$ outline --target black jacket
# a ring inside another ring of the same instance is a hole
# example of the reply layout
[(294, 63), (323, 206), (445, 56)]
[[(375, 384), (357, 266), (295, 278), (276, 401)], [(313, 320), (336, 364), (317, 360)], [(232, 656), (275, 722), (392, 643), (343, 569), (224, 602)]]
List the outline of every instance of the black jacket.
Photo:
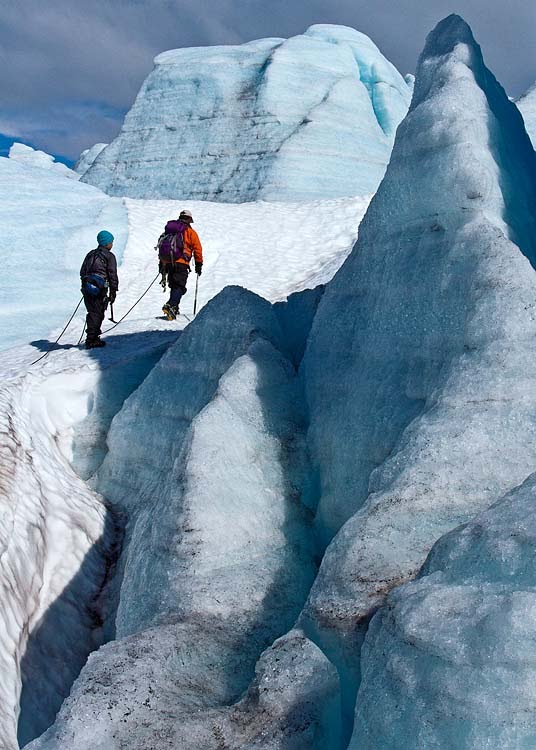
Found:
[(117, 260), (115, 256), (109, 249), (99, 246), (97, 248), (89, 252), (86, 256), (80, 270), (80, 277), (82, 279), (89, 274), (97, 274), (107, 280), (111, 291), (118, 292)]

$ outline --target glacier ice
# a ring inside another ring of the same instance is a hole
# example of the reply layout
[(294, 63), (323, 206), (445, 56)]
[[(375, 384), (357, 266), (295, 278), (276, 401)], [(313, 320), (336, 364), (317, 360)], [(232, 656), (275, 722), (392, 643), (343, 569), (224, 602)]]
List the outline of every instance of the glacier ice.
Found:
[(0, 158), (0, 222), (3, 228), (3, 277), (0, 295), (0, 347), (4, 348), (48, 335), (51, 329), (63, 325), (75, 307), (79, 298), (79, 269), (86, 252), (96, 246), (96, 233), (103, 227), (111, 228), (116, 238), (114, 250), (120, 259), (127, 235), (127, 215), (121, 199), (109, 197), (96, 188), (65, 177), (57, 168), (63, 165), (46, 162), (45, 167), (36, 166), (36, 151), (30, 154), (23, 152), (24, 158)]
[(526, 93), (517, 101), (517, 105), (522, 114), (527, 132), (531, 138), (533, 144), (536, 148), (536, 83), (534, 83)]
[[(288, 357), (282, 327), (284, 312), (244, 289), (229, 286), (207, 305), (124, 404), (112, 422), (108, 436), (108, 453), (92, 482), (102, 495), (128, 517), (119, 567), (119, 599), (115, 621), (115, 641), (92, 655), (54, 725), (34, 747), (108, 747), (112, 737), (134, 749), (168, 736), (186, 748), (194, 732), (206, 732), (215, 711), (238, 700), (254, 676), (256, 659), (268, 648), (261, 664), (271, 661), (274, 648), (286, 657), (269, 671), (282, 670), (278, 681), (288, 694), (267, 695), (267, 702), (277, 714), (297, 710), (303, 727), (292, 740), (295, 747), (324, 747), (325, 735), (337, 734), (338, 679), (331, 664), (303, 634), (287, 635), (285, 648), (272, 642), (294, 625), (316, 572), (311, 530), (311, 511), (300, 501), (307, 474), (301, 394), (295, 365)], [(301, 335), (305, 338), (317, 298), (306, 294), (303, 312), (294, 300), (293, 309), (303, 321)], [(159, 706), (149, 727), (134, 709), (142, 699)], [(260, 712), (258, 695), (228, 710)], [(290, 688), (288, 672), (296, 669), (304, 685)], [(317, 670), (330, 678), (322, 685), (306, 675)], [(97, 738), (90, 716), (101, 713)], [(275, 722), (274, 733), (288, 731), (287, 725)], [(95, 690), (104, 680), (110, 691)], [(249, 731), (260, 731), (258, 718)], [(110, 694), (118, 698), (107, 710)], [(312, 690), (306, 701), (298, 696)]]
[[(2, 563), (0, 629), (0, 747), (17, 748), (17, 724), (20, 697), (25, 719), (20, 736), (22, 743), (41, 733), (50, 724), (90, 651), (99, 645), (95, 600), (105, 577), (105, 559), (112, 533), (103, 504), (73, 472), (63, 454), (58, 436), (69, 427), (70, 419), (85, 407), (84, 378), (71, 378), (63, 373), (47, 378), (35, 376), (23, 382), (4, 380), (0, 392), (0, 491), (2, 512), (0, 516), (0, 551)], [(20, 696), (22, 679), (29, 685)]]
[(22, 143), (14, 142), (10, 148), (9, 154), (8, 158), (22, 164), (40, 169), (51, 170), (56, 174), (71, 179), (79, 179), (75, 172), (61, 162), (55, 161), (54, 157), (42, 151), (36, 150)]
[[(355, 687), (359, 679), (359, 647), (369, 618), (391, 588), (416, 575), (435, 539), (487, 506), (529, 476), (536, 462), (536, 393), (532, 368), (535, 321), (536, 281), (531, 263), (536, 257), (536, 158), (517, 110), (486, 67), (468, 26), (455, 15), (443, 21), (429, 37), (418, 67), (414, 95), (408, 116), (399, 127), (388, 171), (362, 223), (356, 247), (324, 293), (315, 317), (303, 365), (310, 420), (308, 439), (320, 489), (317, 529), (329, 545), (300, 622), (307, 632), (342, 669), (342, 677)], [(336, 373), (336, 383), (325, 372)]]
[(338, 706), (338, 680), (336, 671), (320, 650), (297, 629), (279, 639), (263, 653), (255, 669), (255, 677), (243, 698), (230, 707), (208, 707), (202, 704), (210, 697), (205, 694), (207, 684), (199, 674), (199, 683), (190, 677), (181, 681), (180, 627), (164, 628), (154, 628), (107, 645), (91, 655), (83, 672), (63, 706), (58, 721), (43, 736), (27, 746), (29, 750), (77, 750), (82, 747), (97, 750), (146, 750), (151, 747), (160, 750), (214, 750), (247, 748), (251, 750), (322, 750), (339, 747)]
[(350, 28), (316, 24), (303, 34), (289, 39), (265, 39), (238, 46), (182, 49), (163, 53), (155, 59), (155, 69), (145, 81), (118, 137), (99, 154), (82, 179), (114, 195), (126, 195), (136, 198), (187, 198), (233, 202), (256, 200), (306, 200), (373, 193), (384, 174), (396, 128), (408, 109), (411, 92), (406, 82), (366, 36)]
[[(91, 654), (54, 722), (31, 750), (84, 750), (86, 747), (323, 750), (340, 747), (350, 739), (354, 696), (361, 680), (352, 748), (529, 747), (534, 743), (531, 720), (531, 510), (536, 479), (517, 488), (535, 470), (536, 390), (531, 376), (535, 333), (535, 155), (516, 109), (486, 68), (469, 28), (457, 16), (444, 20), (430, 36), (417, 71), (412, 109), (399, 128), (387, 175), (370, 207), (356, 247), (331, 284), (271, 305), (250, 292), (231, 286), (204, 307), (201, 313), (159, 360), (169, 341), (154, 331), (143, 336), (160, 342), (129, 379), (129, 367), (121, 364), (107, 385), (115, 392), (107, 410), (106, 385), (82, 352), (65, 352), (1, 391), (7, 477), (17, 471), (18, 482), (8, 483), (8, 506), (38, 520), (36, 536), (15, 535), (7, 586), (19, 587), (19, 600), (8, 599), (2, 669), (7, 747), (13, 749), (22, 631), (38, 634), (32, 590), (22, 586), (17, 553), (38, 581), (48, 575), (51, 547), (45, 520), (61, 513), (66, 530), (73, 524), (83, 540), (73, 555), (73, 538), (65, 533), (52, 586), (39, 591), (40, 617), (51, 611), (58, 597), (60, 620), (77, 641), (77, 668), (63, 680), (63, 693), (91, 646), (115, 638)], [(316, 27), (291, 41), (265, 40), (254, 51), (260, 60), (269, 47), (281, 64), (304, 58), (318, 43), (350, 48), (373, 100), (374, 119), (386, 137), (393, 137), (396, 117), (391, 121), (384, 73), (367, 68), (368, 53), (350, 30)], [(141, 270), (151, 268), (148, 238), (171, 204), (127, 200), (129, 228), (141, 227), (125, 254), (124, 274), (134, 299)], [(263, 270), (236, 272), (216, 243), (207, 300), (227, 274), (252, 279), (253, 286), (276, 300), (276, 272), (289, 290), (291, 271), (282, 266), (267, 280)], [(127, 521), (116, 577), (104, 582), (113, 534), (106, 530), (106, 497)], [(147, 299), (100, 364), (134, 349), (152, 302)], [(61, 636), (36, 639), (25, 668), (42, 673)], [(312, 278), (327, 282), (326, 252), (304, 259), (295, 284)], [(268, 210), (264, 205), (222, 207), (223, 224), (241, 211), (250, 218)], [(81, 593), (67, 601), (76, 605), (62, 618), (61, 582)], [(32, 695), (22, 696), (26, 715), (34, 712), (45, 727)], [(218, 209), (207, 206), (211, 226), (221, 230)], [(72, 577), (89, 552), (89, 573)], [(329, 95), (332, 104), (345, 89), (337, 83)], [(304, 217), (310, 209), (289, 204), (289, 211)], [(69, 466), (90, 477), (90, 491)], [(92, 622), (111, 608), (114, 621)], [(317, 553), (326, 551), (315, 583)], [(499, 706), (497, 684), (509, 694)], [(47, 694), (59, 702), (54, 680)]]
[(87, 171), (101, 152), (108, 144), (104, 143), (97, 143), (82, 152), (79, 158), (73, 167), (74, 172), (81, 176)]
[(351, 750), (393, 750), (400, 747), (400, 737), (408, 750), (456, 747), (460, 750), (498, 747), (515, 750), (528, 750), (536, 745), (536, 715), (534, 703), (535, 662), (534, 655), (536, 600), (535, 554), (536, 546), (536, 478), (533, 474), (523, 485), (505, 496), (473, 520), (444, 536), (434, 546), (418, 579), (395, 590), (372, 620), (363, 648), (363, 678), (357, 701), (356, 723)]
[(135, 342), (118, 335), (114, 348), (97, 362), (75, 348), (28, 372), (21, 365), (13, 375), (4, 370), (0, 392), (0, 594), (3, 606), (0, 611), (0, 747), (11, 750), (17, 747), (17, 732), (21, 745), (37, 736), (50, 725), (90, 652), (113, 635), (114, 588), (110, 585), (121, 520), (71, 469), (77, 463), (76, 447), (87, 452), (96, 464), (104, 430), (122, 403), (178, 334), (158, 333), (135, 335)]

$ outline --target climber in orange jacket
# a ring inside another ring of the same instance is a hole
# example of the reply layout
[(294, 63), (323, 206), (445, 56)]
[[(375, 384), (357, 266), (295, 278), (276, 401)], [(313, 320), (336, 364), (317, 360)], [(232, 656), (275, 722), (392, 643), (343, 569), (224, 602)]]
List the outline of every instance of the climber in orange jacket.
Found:
[(162, 309), (168, 320), (175, 320), (179, 312), (180, 300), (187, 290), (187, 281), (190, 270), (190, 262), (193, 256), (195, 264), (195, 271), (197, 275), (201, 275), (203, 263), (202, 247), (197, 233), (191, 226), (193, 219), (191, 212), (187, 210), (182, 210), (178, 219), (167, 222), (164, 232), (159, 238), (157, 247), (159, 252), (159, 269), (162, 276), (162, 284), (165, 288), (166, 278), (170, 289), (170, 298), (164, 305)]

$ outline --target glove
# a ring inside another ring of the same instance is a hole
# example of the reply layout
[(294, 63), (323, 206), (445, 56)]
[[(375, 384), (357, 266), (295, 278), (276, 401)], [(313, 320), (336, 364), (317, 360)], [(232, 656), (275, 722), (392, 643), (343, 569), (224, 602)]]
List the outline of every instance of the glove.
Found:
[(202, 272), (202, 268), (203, 264), (201, 263), (195, 262), (195, 273), (199, 276), (200, 276)]
[(115, 301), (117, 292), (114, 290), (110, 290), (109, 295), (110, 302), (112, 305)]
[(166, 275), (164, 271), (161, 271), (161, 281), (159, 282), (162, 287), (164, 292), (166, 291)]

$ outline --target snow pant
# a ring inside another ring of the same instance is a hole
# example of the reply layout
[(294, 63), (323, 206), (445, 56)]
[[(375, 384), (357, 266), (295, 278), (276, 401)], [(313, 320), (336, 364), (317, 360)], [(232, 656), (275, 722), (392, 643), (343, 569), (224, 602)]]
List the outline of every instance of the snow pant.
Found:
[(87, 341), (94, 341), (99, 338), (101, 332), (101, 328), (108, 302), (108, 297), (104, 295), (93, 296), (84, 293), (84, 303), (87, 310), (86, 323)]
[(189, 272), (190, 271), (189, 266), (183, 263), (177, 263), (167, 270), (167, 279), (170, 290), (170, 297), (168, 303), (169, 306), (174, 308), (179, 306), (180, 300), (187, 290), (186, 286)]

